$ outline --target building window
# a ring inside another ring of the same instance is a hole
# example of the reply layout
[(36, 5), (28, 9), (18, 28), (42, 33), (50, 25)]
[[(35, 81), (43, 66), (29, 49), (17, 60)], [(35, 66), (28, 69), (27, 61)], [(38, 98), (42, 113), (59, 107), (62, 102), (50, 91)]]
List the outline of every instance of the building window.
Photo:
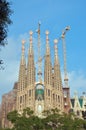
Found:
[(24, 94), (23, 96), (23, 104), (24, 102)]
[(53, 100), (55, 100), (55, 94), (53, 94)]
[(47, 88), (46, 90), (46, 96), (47, 94)]
[(50, 96), (50, 90), (48, 88), (48, 96)]
[(60, 104), (60, 96), (58, 94), (58, 101)]
[(20, 96), (20, 103), (22, 103), (22, 96)]
[(29, 96), (31, 96), (31, 90), (29, 90)]
[(25, 95), (25, 102), (26, 100), (26, 93)]
[(57, 101), (57, 94), (56, 96), (56, 103)]

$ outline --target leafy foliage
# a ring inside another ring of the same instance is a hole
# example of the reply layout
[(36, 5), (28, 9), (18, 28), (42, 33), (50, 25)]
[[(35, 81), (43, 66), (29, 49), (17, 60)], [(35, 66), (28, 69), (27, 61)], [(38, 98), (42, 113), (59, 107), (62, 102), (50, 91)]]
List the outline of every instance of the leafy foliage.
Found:
[(13, 123), (14, 123), (19, 119), (20, 115), (16, 110), (11, 112), (7, 115), (8, 120), (12, 122)]
[[(43, 117), (45, 118), (40, 118), (34, 115), (33, 111), (31, 110), (29, 109), (31, 108), (27, 108), (23, 110), (22, 115), (20, 113), (19, 115), (17, 111), (10, 112), (7, 117), (9, 121), (11, 121), (14, 125), (12, 129), (11, 130), (85, 130), (86, 128), (86, 121), (78, 118), (77, 119), (75, 115), (70, 113), (71, 114), (59, 113), (61, 112), (56, 109), (53, 109), (49, 111), (44, 111), (43, 113)], [(11, 129), (7, 129), (9, 130)]]
[(9, 26), (12, 22), (10, 18), (11, 13), (12, 15), (12, 10), (10, 8), (10, 3), (6, 1), (8, 0), (0, 0), (0, 46), (3, 46), (7, 43), (6, 40), (8, 28), (8, 24)]

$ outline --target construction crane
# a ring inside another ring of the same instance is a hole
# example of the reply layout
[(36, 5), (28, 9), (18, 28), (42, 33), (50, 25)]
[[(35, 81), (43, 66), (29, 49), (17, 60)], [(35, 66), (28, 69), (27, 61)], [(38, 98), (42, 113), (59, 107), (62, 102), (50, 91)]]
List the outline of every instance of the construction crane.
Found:
[(38, 79), (40, 83), (42, 80), (42, 64), (41, 60), (42, 62), (41, 53), (41, 46), (40, 33), (40, 27), (41, 23), (39, 21), (38, 25), (38, 29), (36, 31), (38, 34), (38, 63), (37, 61), (38, 67), (38, 71), (37, 75), (38, 73)]
[(66, 58), (66, 47), (65, 36), (67, 31), (70, 30), (70, 26), (67, 26), (62, 32), (61, 39), (62, 37), (63, 50), (64, 64), (64, 81), (65, 87), (69, 88), (68, 87), (68, 78), (67, 71)]
[(35, 63), (38, 64), (38, 62), (42, 62), (42, 61), (45, 57), (45, 55), (39, 59), (37, 59), (39, 60)]

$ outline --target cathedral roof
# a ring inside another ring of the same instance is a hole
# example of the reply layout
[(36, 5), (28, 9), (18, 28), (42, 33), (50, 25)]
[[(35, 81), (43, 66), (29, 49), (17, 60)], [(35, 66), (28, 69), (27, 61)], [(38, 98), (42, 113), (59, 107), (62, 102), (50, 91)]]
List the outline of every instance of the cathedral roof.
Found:
[[(79, 103), (81, 108), (83, 107), (83, 99), (82, 98), (78, 98)], [(76, 106), (75, 105), (75, 99), (74, 98), (72, 99), (71, 100), (72, 107)]]

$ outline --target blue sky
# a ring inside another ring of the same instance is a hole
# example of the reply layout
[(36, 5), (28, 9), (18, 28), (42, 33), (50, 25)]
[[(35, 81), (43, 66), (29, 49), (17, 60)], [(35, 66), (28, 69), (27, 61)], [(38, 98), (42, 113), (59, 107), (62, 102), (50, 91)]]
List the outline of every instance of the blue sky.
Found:
[[(71, 95), (73, 95), (74, 91), (78, 91), (78, 93), (80, 96), (84, 90), (86, 93), (86, 57), (85, 59), (86, 53), (86, 0), (35, 0), (8, 0), (12, 3), (11, 7), (14, 12), (11, 17), (13, 23), (10, 27), (9, 25), (8, 40), (8, 44), (4, 49), (3, 47), (0, 53), (0, 57), (4, 59), (4, 64), (5, 70), (0, 70), (0, 102), (1, 100), (1, 96), (5, 93), (9, 92), (13, 87), (14, 82), (18, 80), (18, 75), (19, 67), (21, 52), (21, 41), (22, 39), (26, 39), (26, 46), (25, 44), (26, 50), (26, 59), (28, 54), (29, 39), (29, 35), (28, 31), (33, 30), (34, 34), (33, 36), (34, 40), (35, 55), (37, 56), (37, 35), (35, 32), (38, 26), (38, 22), (40, 19), (41, 23), (41, 41), (42, 47), (43, 49), (45, 45), (45, 30), (49, 30), (50, 34), (49, 35), (50, 43), (50, 47), (53, 48), (53, 40), (61, 35), (62, 31), (65, 27), (65, 26), (70, 25), (71, 29), (67, 34), (66, 37), (67, 58), (67, 67), (69, 78), (69, 84), (71, 91)], [(62, 46), (62, 42), (59, 42), (58, 48), (59, 50), (59, 56), (62, 73), (63, 76), (63, 59)], [(51, 56), (53, 60), (54, 53), (54, 49), (51, 50)], [(42, 48), (42, 52), (45, 52), (44, 51)]]

